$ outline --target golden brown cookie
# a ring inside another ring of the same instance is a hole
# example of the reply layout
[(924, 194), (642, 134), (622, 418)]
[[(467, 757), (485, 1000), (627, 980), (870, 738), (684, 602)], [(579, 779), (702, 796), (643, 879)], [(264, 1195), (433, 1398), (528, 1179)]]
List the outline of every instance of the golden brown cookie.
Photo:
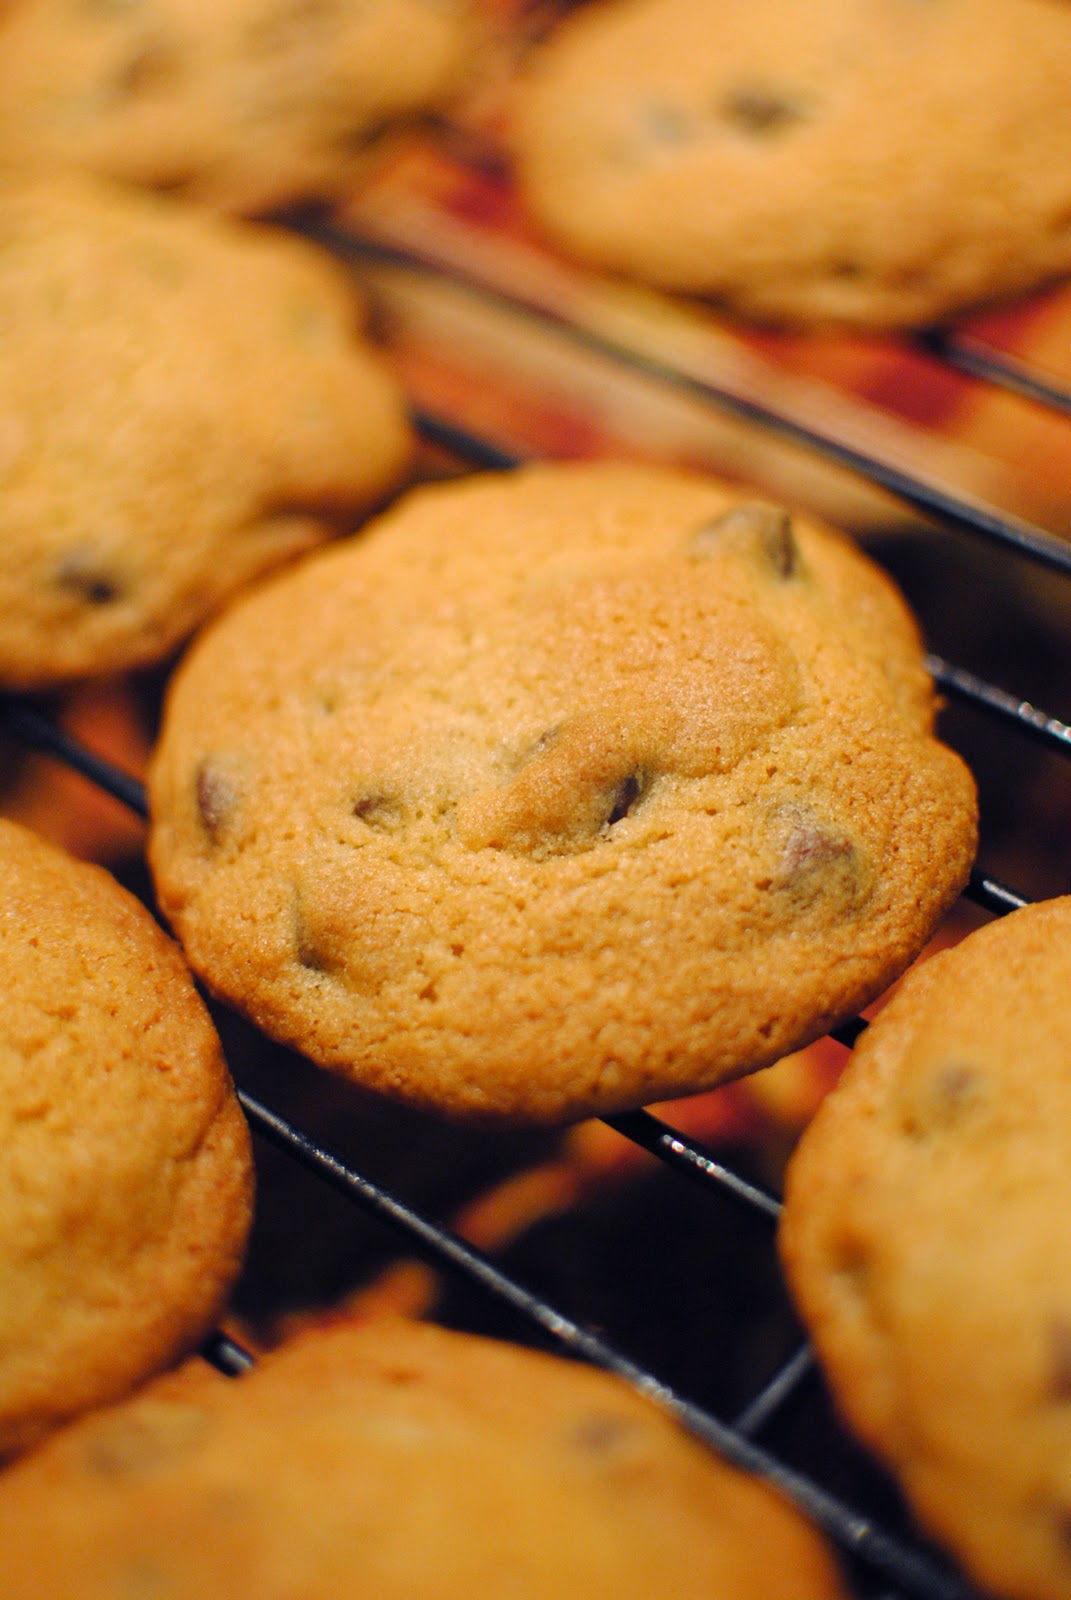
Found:
[(930, 322), (993, 297), (1018, 294), (1071, 269), (1071, 9), (1061, 0), (747, 0), (607, 0), (578, 8), (533, 60), (516, 105), (516, 146), (521, 186), (536, 218), (565, 249), (590, 262), (664, 287), (716, 297), (745, 316), (777, 322), (895, 327)]
[(698, 475), (606, 464), (542, 467), (417, 490), (360, 537), (309, 560), (239, 604), (192, 648), (174, 682), (151, 772), (151, 858), (161, 901), (198, 973), (271, 1034), (368, 1087), (462, 1119), (549, 1123), (686, 1094), (773, 1061), (870, 999), (908, 965), (965, 881), (975, 846), (974, 784), (959, 759), (932, 738), (933, 694), (913, 621), (889, 582), (846, 538)]
[(11, 822), (0, 820), (0, 968), (4, 1021), (0, 1046), (0, 1456), (23, 1449), (54, 1425), (90, 1407), (115, 1400), (192, 1348), (213, 1325), (240, 1267), (251, 1213), (252, 1173), (248, 1134), (210, 1021), (179, 952), (141, 905), (101, 869), (74, 859)]
[(426, 1325), (393, 1320), (302, 1337), (236, 1381), (214, 1376), (165, 1384), (67, 1431), (0, 1479), (0, 1524), (7, 1600), (102, 1600), (150, 1593), (176, 1600), (331, 1600), (346, 1593), (378, 1600), (465, 1600), (508, 1593), (512, 1600), (632, 1600), (771, 1600), (834, 1600), (843, 1593), (830, 1555), (802, 1519), (765, 1486), (729, 1469), (616, 1379), (558, 1358)]
[(71, 6), (64, 0), (13, 0), (0, 15), (0, 160), (80, 166), (118, 178), (183, 194), (226, 210), (251, 213), (343, 194), (363, 175), (383, 134), (439, 109), (461, 90), (482, 37), (467, 0), (215, 0), (140, 0)]
[(36, 181), (7, 174), (0, 189), (0, 685), (32, 688), (161, 659), (221, 600), (250, 577), (352, 522), (397, 480), (408, 458), (411, 440), (398, 386), (359, 334), (360, 309), (345, 274), (311, 246), (266, 228), (207, 215), (74, 173)]
[(1066, 1600), (1071, 1594), (1071, 1276), (1066, 1241), (1071, 1182), (1071, 898), (1062, 898), (1014, 912), (919, 965), (864, 1035), (845, 1075), (805, 1134), (789, 1171), (781, 1243), (789, 1279), (844, 1417), (896, 1473), (918, 1515), (987, 1591), (1021, 1600)]

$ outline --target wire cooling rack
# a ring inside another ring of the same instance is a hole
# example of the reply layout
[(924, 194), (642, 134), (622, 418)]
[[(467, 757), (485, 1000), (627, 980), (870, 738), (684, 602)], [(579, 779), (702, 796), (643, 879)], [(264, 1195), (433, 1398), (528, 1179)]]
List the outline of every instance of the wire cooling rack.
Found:
[[(670, 1375), (629, 1353), (628, 1343), (601, 1328), (508, 1264), (478, 1250), (399, 1192), (399, 1186), (370, 1177), (347, 1155), (304, 1127), (276, 1103), (269, 1086), (239, 1082), (238, 1095), (262, 1150), (270, 1146), (447, 1273), (451, 1282), (493, 1308), (491, 1327), (602, 1366), (642, 1391), (729, 1461), (774, 1483), (836, 1543), (856, 1592), (869, 1600), (967, 1600), (974, 1592), (913, 1527), (892, 1487), (836, 1428), (807, 1345), (797, 1336), (728, 1412), (695, 1397), (704, 1384)], [(1045, 530), (928, 482), (775, 410), (669, 368), (657, 376), (844, 466), (960, 538), (981, 540), (1061, 582), (1071, 576), (1071, 547)], [(681, 1133), (646, 1110), (606, 1119), (617, 1133), (656, 1157), (693, 1218), (687, 1230), (692, 1241), (709, 1228), (722, 1237), (743, 1238), (746, 1253), (762, 1257), (767, 1275), (776, 1275), (773, 1237), (779, 1211), (779, 1198), (742, 1163)], [(1060, 759), (1071, 753), (1071, 728), (1028, 696), (933, 653), (927, 665), (950, 704), (986, 721), (999, 747), (998, 761), (1014, 768), (1026, 743)], [(33, 697), (0, 697), (0, 733), (62, 761), (144, 818), (145, 798), (139, 782), (77, 741)], [(1071, 395), (1056, 381), (965, 336), (945, 332), (923, 336), (927, 357), (1057, 412), (1071, 412)], [(416, 408), (413, 417), (423, 438), (472, 467), (508, 471), (518, 456), (495, 439), (478, 436), (451, 417)], [(978, 866), (965, 894), (982, 915), (1001, 915), (1032, 898)], [(342, 256), (430, 266), (317, 224), (320, 240)], [(238, 1377), (254, 1359), (240, 1342), (220, 1331), (202, 1351), (223, 1372)], [(857, 1018), (834, 1033), (838, 1043), (849, 1047), (866, 1023)], [(697, 1366), (719, 1364), (720, 1351), (693, 1350)], [(603, 339), (602, 352), (627, 363), (632, 356)], [(650, 1315), (672, 1319), (676, 1307), (660, 1302)], [(546, 309), (527, 303), (524, 311), (539, 318)], [(473, 1320), (468, 1302), (459, 1320)], [(1041, 892), (1065, 892), (1061, 882)], [(619, 1215), (614, 1228), (630, 1227)]]

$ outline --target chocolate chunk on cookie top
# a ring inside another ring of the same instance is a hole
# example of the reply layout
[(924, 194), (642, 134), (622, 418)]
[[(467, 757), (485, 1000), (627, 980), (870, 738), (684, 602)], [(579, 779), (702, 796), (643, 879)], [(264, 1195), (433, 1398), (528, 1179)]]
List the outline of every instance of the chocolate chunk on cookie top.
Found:
[(151, 860), (162, 901), (195, 967), (215, 990), (312, 1058), (376, 1089), (458, 1117), (493, 1122), (553, 1122), (688, 1093), (770, 1062), (870, 999), (911, 961), (963, 884), (975, 849), (975, 788), (960, 760), (932, 737), (933, 695), (913, 621), (887, 579), (843, 536), (702, 477), (653, 468), (605, 464), (542, 467), (417, 490), (355, 540), (314, 556), (238, 604), (196, 643), (175, 677), (151, 774)]
[(276, 230), (198, 212), (82, 174), (25, 177), (5, 173), (0, 194), (0, 686), (35, 689), (162, 659), (222, 600), (251, 577), (359, 519), (402, 476), (412, 444), (399, 386), (362, 334), (363, 307), (345, 274), (311, 245)]
[(995, 297), (1019, 294), (1071, 269), (1071, 8), (1055, 0), (608, 0), (576, 9), (532, 58), (514, 103), (514, 141), (521, 192), (550, 239), (582, 260), (667, 288), (709, 295), (746, 316), (777, 323), (900, 327), (930, 322)]
[(789, 1280), (843, 1416), (896, 1474), (919, 1517), (986, 1592), (1021, 1600), (1064, 1600), (1071, 1595), (1071, 1274), (1067, 1246), (1071, 1153), (1071, 899), (1064, 897), (1016, 911), (917, 966), (863, 1036), (845, 1074), (805, 1134), (789, 1170), (780, 1242)]

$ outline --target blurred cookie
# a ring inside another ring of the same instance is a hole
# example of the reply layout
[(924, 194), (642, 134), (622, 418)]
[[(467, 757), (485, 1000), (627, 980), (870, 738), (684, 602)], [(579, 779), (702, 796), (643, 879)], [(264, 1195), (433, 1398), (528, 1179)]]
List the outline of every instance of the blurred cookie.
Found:
[(360, 308), (345, 274), (310, 245), (256, 226), (199, 213), (86, 176), (69, 175), (37, 181), (7, 174), (0, 190), (0, 685), (31, 689), (161, 659), (225, 597), (252, 576), (354, 521), (398, 479), (409, 457), (410, 437), (398, 386), (359, 334)]
[(958, 758), (932, 738), (934, 698), (913, 621), (891, 584), (846, 538), (698, 475), (607, 464), (541, 467), (416, 491), (354, 541), (315, 556), (242, 602), (195, 644), (174, 679), (151, 769), (151, 860), (162, 904), (198, 973), (267, 1031), (364, 1085), (460, 1119), (551, 1123), (690, 1093), (779, 1058), (873, 997), (909, 964), (964, 883), (976, 845), (974, 783)]
[(777, 322), (894, 327), (927, 323), (994, 297), (1018, 294), (1071, 269), (1071, 97), (1071, 10), (1058, 0), (815, 0), (807, 5), (767, 0), (608, 0), (579, 8), (533, 59), (516, 107), (520, 183), (536, 218), (564, 248), (587, 261), (661, 286), (715, 297), (748, 317)]
[(621, 1383), (598, 1371), (535, 1352), (422, 1324), (390, 1321), (304, 1336), (234, 1382), (212, 1374), (167, 1380), (134, 1401), (70, 1429), (0, 1479), (0, 1522), (8, 1600), (159, 1593), (171, 1600), (277, 1600), (358, 1594), (384, 1600), (465, 1600), (507, 1592), (517, 1600), (624, 1600), (671, 1595), (677, 1600), (835, 1600), (842, 1592), (832, 1557), (800, 1517), (769, 1488), (729, 1469)]
[(917, 967), (864, 1035), (844, 1076), (806, 1132), (789, 1172), (781, 1242), (789, 1280), (844, 1418), (897, 1474), (919, 1518), (951, 1549), (985, 1591), (1026, 1600), (1065, 1600), (1071, 1593), (1071, 1280), (1066, 1240), (1071, 1187), (1071, 899), (1063, 898), (1014, 912)]
[(208, 7), (199, 0), (135, 0), (70, 7), (61, 0), (13, 0), (0, 22), (0, 160), (82, 166), (114, 177), (176, 192), (227, 210), (251, 213), (343, 194), (364, 174), (382, 134), (442, 107), (463, 84), (479, 38), (467, 0), (225, 0)]
[(212, 1328), (241, 1265), (251, 1213), (252, 1173), (248, 1134), (211, 1023), (178, 951), (140, 904), (101, 869), (68, 856), (12, 822), (0, 820), (0, 981), (5, 999), (0, 1069), (0, 1456), (23, 1449), (52, 1427), (81, 1411), (116, 1399), (188, 1351)]

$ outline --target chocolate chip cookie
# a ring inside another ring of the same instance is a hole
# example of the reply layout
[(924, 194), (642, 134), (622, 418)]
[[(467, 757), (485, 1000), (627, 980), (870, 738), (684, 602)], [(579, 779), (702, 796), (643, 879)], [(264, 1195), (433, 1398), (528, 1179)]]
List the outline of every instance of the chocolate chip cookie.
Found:
[(0, 1478), (0, 1525), (8, 1600), (159, 1594), (174, 1600), (329, 1600), (348, 1593), (384, 1600), (464, 1600), (508, 1593), (512, 1600), (628, 1600), (661, 1596), (685, 1600), (834, 1600), (843, 1595), (833, 1559), (802, 1519), (769, 1488), (726, 1467), (615, 1378), (558, 1358), (426, 1325), (391, 1320), (302, 1336), (238, 1380), (192, 1371), (164, 1381), (132, 1402), (73, 1427)]
[(844, 1077), (816, 1116), (790, 1166), (781, 1241), (789, 1279), (844, 1417), (896, 1473), (919, 1517), (987, 1592), (1028, 1600), (1071, 1596), (1071, 1278), (1066, 1247), (1067, 1190), (1071, 1171), (1071, 899), (1060, 898), (1015, 911), (916, 967), (864, 1035)]
[(363, 309), (347, 276), (314, 247), (273, 229), (198, 212), (82, 174), (29, 178), (8, 173), (0, 188), (0, 685), (37, 689), (163, 659), (220, 602), (248, 579), (356, 521), (402, 475), (412, 443), (399, 386), (359, 331)]
[(1058, 0), (815, 0), (799, 4), (767, 0), (609, 0), (578, 8), (534, 57), (514, 107), (518, 177), (533, 215), (562, 247), (587, 261), (667, 288), (709, 295), (748, 317), (778, 323), (896, 327), (928, 323), (998, 296), (1017, 295), (1071, 269), (1071, 105), (1071, 11)]
[(0, 1457), (23, 1450), (60, 1422), (84, 1410), (116, 1400), (190, 1350), (211, 1328), (239, 1271), (251, 1217), (252, 1169), (248, 1134), (209, 1017), (178, 951), (143, 907), (100, 868), (76, 860), (14, 823), (0, 820), (0, 984), (5, 999), (0, 1055)]
[(151, 860), (161, 902), (196, 969), (217, 993), (311, 1058), (386, 1094), (473, 1121), (552, 1123), (690, 1093), (774, 1061), (873, 997), (910, 963), (964, 883), (975, 849), (975, 786), (960, 759), (933, 738), (934, 698), (913, 620), (889, 580), (843, 536), (701, 476), (626, 465), (545, 466), (416, 490), (356, 539), (315, 555), (237, 604), (193, 646), (173, 681), (151, 770)]
[(298, 202), (339, 197), (364, 176), (384, 135), (444, 107), (465, 82), (483, 34), (466, 0), (220, 0), (208, 7), (199, 0), (104, 0), (72, 7), (63, 0), (19, 0), (0, 13), (0, 161), (78, 166), (234, 211), (259, 214)]

